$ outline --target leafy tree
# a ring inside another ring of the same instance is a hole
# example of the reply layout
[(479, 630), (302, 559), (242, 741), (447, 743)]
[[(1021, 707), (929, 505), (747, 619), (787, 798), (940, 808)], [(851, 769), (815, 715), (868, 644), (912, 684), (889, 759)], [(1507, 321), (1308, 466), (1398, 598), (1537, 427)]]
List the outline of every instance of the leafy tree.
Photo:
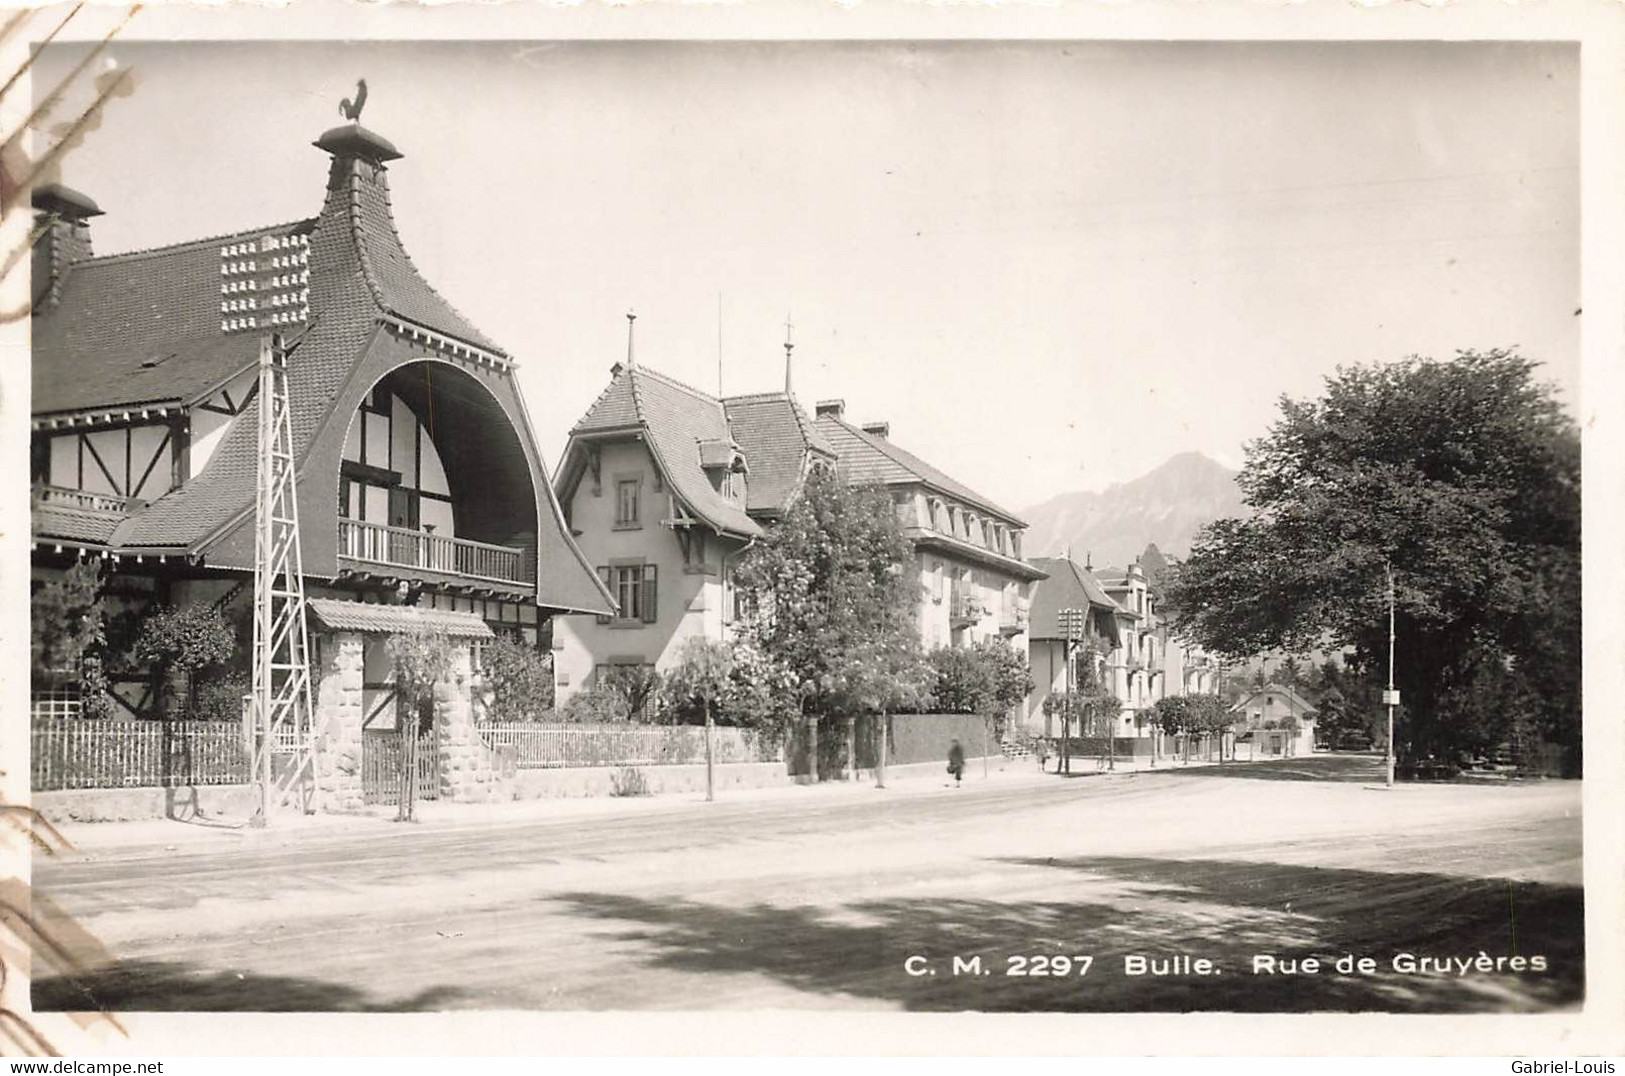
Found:
[(802, 493), (780, 521), (741, 558), (735, 582), (757, 610), (740, 624), (737, 637), (757, 648), (774, 669), (780, 670), (793, 705), (790, 714), (807, 720), (813, 758), (817, 759), (818, 720), (825, 715), (851, 716), (872, 708), (876, 695), (872, 670), (904, 646), (903, 639), (916, 634), (915, 617), (920, 587), (910, 572), (912, 550), (899, 525), (890, 495), (880, 487), (848, 485), (837, 475), (821, 472), (809, 476)]
[(1189, 758), (1188, 736), (1197, 729), (1197, 718), (1192, 708), (1193, 695), (1164, 696), (1154, 704), (1151, 713), (1152, 724), (1164, 734), (1176, 738), (1185, 738), (1185, 757)]
[(198, 710), (197, 673), (204, 668), (229, 661), (237, 650), (236, 635), (219, 610), (209, 605), (193, 604), (179, 607), (158, 607), (144, 618), (134, 642), (132, 657), (139, 663), (155, 666), (164, 673), (174, 673), (182, 676), (185, 686), (186, 709), (195, 714)]
[(76, 678), (85, 659), (105, 643), (104, 607), (101, 595), (100, 563), (95, 560), (82, 560), (67, 568), (59, 579), (48, 581), (35, 590), (31, 599), (31, 653), (32, 673), (36, 682), (48, 683), (64, 677)]
[(620, 702), (615, 719), (630, 721), (648, 720), (653, 714), (663, 683), (662, 675), (651, 665), (627, 664), (606, 666), (597, 674), (595, 689), (603, 692), (609, 700)]
[(1509, 351), (1462, 352), (1453, 362), (1411, 358), (1394, 364), (1341, 368), (1315, 401), (1281, 400), (1281, 416), (1268, 435), (1251, 445), (1240, 481), (1251, 517), (1220, 521), (1205, 528), (1174, 575), (1172, 590), (1182, 629), (1209, 651), (1238, 657), (1278, 648), (1294, 653), (1325, 646), (1350, 649), (1363, 668), (1386, 668), (1388, 626), (1385, 566), (1392, 565), (1397, 603), (1397, 684), (1406, 699), (1401, 751), (1445, 754), (1463, 734), (1461, 697), (1493, 666), (1524, 688), (1491, 701), (1499, 711), (1528, 707), (1530, 727), (1559, 742), (1579, 745), (1579, 442), (1576, 429), (1548, 387), (1535, 382), (1535, 364)]
[(536, 721), (553, 709), (554, 702), (552, 659), (520, 640), (504, 636), (486, 644), (482, 651), (483, 684), (492, 692), (491, 716), (495, 721)]
[(934, 679), (932, 694), (934, 708), (943, 713), (972, 714), (983, 712), (993, 688), (992, 671), (988, 664), (976, 650), (965, 647), (942, 646), (934, 649), (927, 655)]
[(418, 715), (432, 704), (435, 684), (451, 679), (453, 669), (454, 646), (445, 634), (426, 631), (413, 631), (391, 635), (386, 641), (386, 651), (393, 662), (396, 690), (396, 721), (401, 740), (402, 771), (397, 821), (414, 821), (417, 795), (417, 755), (420, 729)]
[(65, 679), (79, 683), (82, 716), (98, 718), (110, 716), (114, 706), (105, 671), (108, 647), (107, 617), (101, 592), (100, 561), (82, 560), (69, 567), (59, 579), (48, 581), (35, 590), (31, 598), (31, 678), (36, 686), (49, 686)]
[(989, 694), (982, 712), (993, 717), (1002, 718), (1024, 701), (1034, 688), (1027, 657), (1025, 653), (1000, 641), (988, 639), (975, 648), (988, 667)]
[(589, 688), (573, 694), (557, 712), (556, 717), (561, 723), (580, 724), (622, 723), (628, 720), (625, 697), (619, 692), (600, 684), (595, 684)]
[(679, 662), (666, 676), (666, 687), (673, 702), (698, 703), (702, 709), (705, 732), (706, 772), (706, 800), (714, 800), (713, 745), (714, 711), (721, 706), (733, 687), (734, 655), (731, 645), (696, 636), (689, 639), (682, 648)]
[(1300, 663), (1295, 657), (1288, 655), (1281, 662), (1275, 675), (1275, 681), (1287, 687), (1296, 689), (1302, 682), (1304, 674)]

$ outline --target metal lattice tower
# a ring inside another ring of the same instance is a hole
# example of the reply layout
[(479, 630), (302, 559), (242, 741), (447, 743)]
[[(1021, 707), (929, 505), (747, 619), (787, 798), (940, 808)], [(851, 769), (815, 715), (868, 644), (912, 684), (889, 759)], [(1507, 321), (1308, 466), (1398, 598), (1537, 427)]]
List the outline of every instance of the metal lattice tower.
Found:
[(296, 495), (295, 470), (286, 364), (288, 353), (279, 334), (261, 341), (259, 373), (259, 406), (252, 690), (251, 702), (253, 765), (261, 796), (256, 823), (264, 826), (278, 809), (292, 800), (307, 812), (316, 808), (318, 786), (305, 602)]

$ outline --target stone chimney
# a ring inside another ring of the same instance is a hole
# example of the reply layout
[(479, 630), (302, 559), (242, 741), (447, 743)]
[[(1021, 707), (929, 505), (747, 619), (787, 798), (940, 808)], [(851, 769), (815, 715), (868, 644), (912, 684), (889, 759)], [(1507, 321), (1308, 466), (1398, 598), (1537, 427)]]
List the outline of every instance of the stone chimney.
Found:
[(889, 422), (879, 421), (881, 422), (871, 422), (863, 424), (861, 428), (865, 433), (876, 437), (884, 439), (889, 437)]
[(841, 419), (844, 413), (844, 400), (835, 399), (817, 401), (815, 405), (815, 417), (820, 418), (827, 416)]
[(34, 243), (31, 262), (33, 303), (36, 309), (56, 303), (73, 265), (93, 256), (88, 219), (103, 213), (92, 199), (65, 186), (49, 184), (34, 189), (32, 200), (40, 236)]

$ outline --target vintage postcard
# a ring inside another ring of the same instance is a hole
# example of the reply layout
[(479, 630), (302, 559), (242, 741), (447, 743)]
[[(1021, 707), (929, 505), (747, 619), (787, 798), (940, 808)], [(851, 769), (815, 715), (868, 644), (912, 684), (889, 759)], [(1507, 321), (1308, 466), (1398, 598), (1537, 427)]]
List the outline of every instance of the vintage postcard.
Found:
[(10, 1051), (75, 1055), (665, 1051), (766, 1053), (1600, 1054), (1620, 1051), (1617, 663), (1621, 12), (1581, 4), (1418, 7), (1174, 5), (819, 6), (48, 8), (4, 14), (4, 164), (5, 716), (8, 883), (3, 988)]

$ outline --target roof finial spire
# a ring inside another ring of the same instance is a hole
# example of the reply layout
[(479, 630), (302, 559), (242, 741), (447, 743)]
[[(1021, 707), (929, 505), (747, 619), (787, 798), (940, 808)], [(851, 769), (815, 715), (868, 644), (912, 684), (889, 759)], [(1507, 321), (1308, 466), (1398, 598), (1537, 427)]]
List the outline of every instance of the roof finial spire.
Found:
[(629, 310), (626, 316), (628, 323), (627, 368), (631, 368), (635, 366), (634, 331), (637, 316), (634, 310)]
[(1086, 562), (1085, 566), (1086, 570), (1092, 570), (1092, 551), (1086, 550)]
[(785, 368), (785, 391), (787, 398), (792, 394), (792, 369), (794, 344), (793, 337), (793, 323), (790, 313), (787, 309), (787, 316), (785, 324), (786, 330), (786, 337), (784, 345), (786, 357)]

